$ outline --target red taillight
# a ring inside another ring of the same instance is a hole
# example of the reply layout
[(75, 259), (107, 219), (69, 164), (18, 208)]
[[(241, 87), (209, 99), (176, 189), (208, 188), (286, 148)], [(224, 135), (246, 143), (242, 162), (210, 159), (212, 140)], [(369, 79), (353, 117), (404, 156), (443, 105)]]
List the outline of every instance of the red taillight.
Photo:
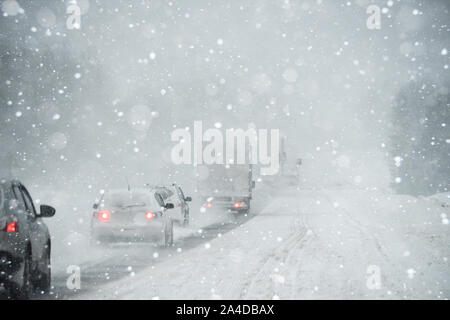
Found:
[(17, 222), (13, 222), (9, 224), (8, 225), (6, 229), (6, 232), (11, 233), (19, 232), (18, 231), (18, 226)]
[(103, 222), (108, 222), (111, 218), (111, 214), (108, 210), (105, 210), (101, 211), (98, 215), (99, 219)]
[(208, 203), (204, 203), (203, 206), (204, 207), (208, 208), (212, 208), (212, 203), (210, 202), (206, 202)]
[(235, 208), (240, 208), (244, 206), (244, 203), (238, 202), (237, 201), (234, 205)]
[(155, 217), (155, 213), (151, 211), (147, 211), (149, 212), (146, 212), (145, 216), (146, 220), (149, 220), (150, 221), (154, 219)]

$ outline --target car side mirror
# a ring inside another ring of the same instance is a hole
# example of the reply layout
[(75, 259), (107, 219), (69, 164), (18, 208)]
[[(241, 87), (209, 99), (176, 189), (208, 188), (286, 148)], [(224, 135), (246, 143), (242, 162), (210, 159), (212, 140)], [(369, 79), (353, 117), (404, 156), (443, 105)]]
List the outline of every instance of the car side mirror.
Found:
[(174, 204), (172, 203), (169, 203), (165, 204), (165, 209), (174, 209)]
[(40, 213), (39, 217), (50, 218), (48, 217), (53, 217), (55, 215), (56, 211), (53, 207), (46, 205), (41, 205), (40, 208)]
[(187, 202), (192, 202), (192, 197), (186, 197), (185, 200)]

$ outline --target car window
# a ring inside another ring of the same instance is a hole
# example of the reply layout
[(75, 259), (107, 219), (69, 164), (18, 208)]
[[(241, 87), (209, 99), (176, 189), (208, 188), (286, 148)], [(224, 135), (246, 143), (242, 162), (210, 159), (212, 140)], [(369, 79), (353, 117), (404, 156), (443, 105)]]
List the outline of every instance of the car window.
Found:
[(185, 196), (181, 188), (180, 187), (176, 187), (177, 190), (181, 199), (184, 201), (185, 197)]
[(150, 200), (148, 194), (143, 193), (123, 192), (118, 192), (107, 195), (105, 201), (105, 205), (111, 207), (115, 208), (134, 207), (143, 207), (147, 206), (151, 204), (149, 200)]
[(12, 187), (13, 193), (15, 199), (11, 200), (9, 206), (13, 209), (17, 209), (15, 208), (20, 207), (25, 210), (26, 210), (26, 206), (25, 201), (23, 197), (19, 187), (15, 185)]
[(174, 192), (168, 188), (166, 187), (158, 187), (157, 189), (156, 187), (156, 192), (161, 195), (161, 196), (164, 200), (168, 199), (174, 195)]
[(144, 207), (148, 209), (157, 211), (160, 207), (160, 205), (152, 194), (147, 191), (143, 192), (136, 191), (132, 192), (126, 191), (113, 191), (109, 193), (102, 195), (101, 199), (97, 202), (100, 208), (115, 209), (120, 209), (118, 210)]
[(159, 193), (155, 193), (154, 195), (160, 207), (164, 207), (165, 206), (164, 201), (162, 197)]
[(2, 216), (5, 212), (5, 195), (4, 188), (1, 184), (0, 187), (0, 216)]
[(36, 215), (36, 211), (31, 197), (28, 191), (22, 186), (20, 189), (24, 199), (27, 212), (33, 217), (37, 216)]

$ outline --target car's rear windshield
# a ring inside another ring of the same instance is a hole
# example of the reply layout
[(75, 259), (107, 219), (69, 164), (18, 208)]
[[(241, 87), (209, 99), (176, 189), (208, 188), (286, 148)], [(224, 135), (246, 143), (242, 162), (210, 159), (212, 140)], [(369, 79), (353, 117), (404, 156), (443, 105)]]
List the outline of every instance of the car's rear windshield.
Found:
[(151, 195), (146, 193), (126, 192), (118, 192), (112, 193), (107, 195), (104, 202), (106, 206), (114, 208), (119, 208), (140, 207), (150, 207), (154, 205), (154, 201), (152, 201)]

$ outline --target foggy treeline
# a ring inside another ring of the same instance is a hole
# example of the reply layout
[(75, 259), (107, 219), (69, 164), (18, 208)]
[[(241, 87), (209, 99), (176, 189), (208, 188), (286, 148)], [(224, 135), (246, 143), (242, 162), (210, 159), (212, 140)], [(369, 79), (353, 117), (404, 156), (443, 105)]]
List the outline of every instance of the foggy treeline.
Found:
[(421, 79), (421, 81), (413, 82), (403, 88), (398, 95), (393, 107), (393, 122), (391, 142), (391, 152), (395, 157), (392, 169), (394, 176), (403, 179), (393, 183), (395, 190), (401, 193), (429, 195), (449, 190), (450, 176), (450, 155), (449, 132), (448, 124), (450, 119), (450, 97), (448, 84), (444, 87), (437, 87), (432, 80)]

